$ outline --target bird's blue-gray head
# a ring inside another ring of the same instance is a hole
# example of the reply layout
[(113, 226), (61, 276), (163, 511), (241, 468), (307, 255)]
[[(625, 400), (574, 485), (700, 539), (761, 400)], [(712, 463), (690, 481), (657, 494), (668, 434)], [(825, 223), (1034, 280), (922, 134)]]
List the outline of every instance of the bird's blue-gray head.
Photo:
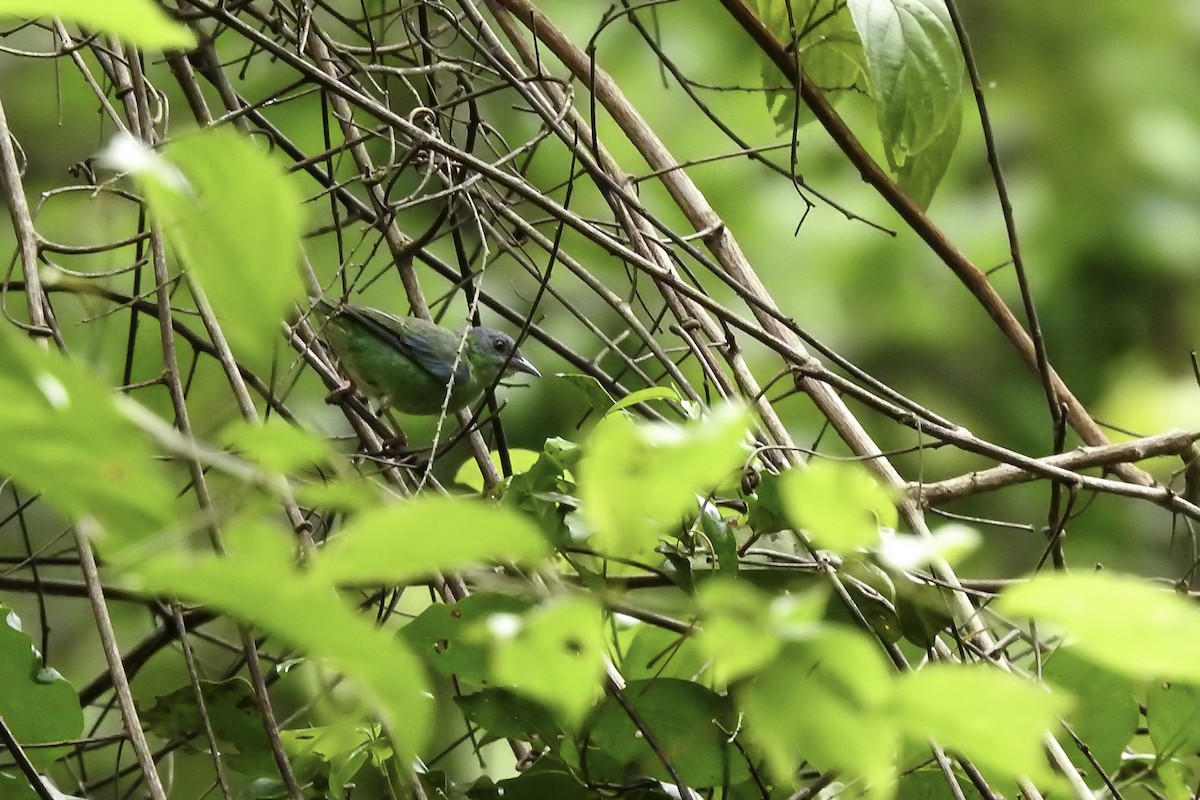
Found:
[(465, 354), (471, 364), (485, 374), (481, 375), (485, 383), (491, 383), (504, 374), (523, 372), (540, 378), (540, 373), (532, 363), (522, 354), (511, 336), (501, 331), (485, 327), (473, 327), (468, 331), (465, 346)]

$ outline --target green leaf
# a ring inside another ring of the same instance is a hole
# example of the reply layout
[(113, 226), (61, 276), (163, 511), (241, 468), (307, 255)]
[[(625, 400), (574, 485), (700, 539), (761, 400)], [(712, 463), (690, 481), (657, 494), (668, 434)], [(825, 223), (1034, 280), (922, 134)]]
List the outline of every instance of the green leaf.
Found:
[(898, 623), (905, 639), (923, 649), (931, 648), (940, 632), (953, 627), (954, 617), (950, 590), (944, 586), (912, 580), (901, 574), (896, 576), (894, 605)]
[(589, 375), (568, 373), (556, 373), (554, 377), (563, 379), (578, 389), (586, 396), (588, 403), (592, 410), (606, 412), (613, 404), (613, 398), (597, 379)]
[(783, 474), (781, 490), (785, 510), (793, 525), (806, 530), (819, 547), (843, 554), (879, 544), (879, 527), (895, 528), (898, 516), (891, 497), (861, 465), (821, 460), (803, 468), (794, 468)]
[(501, 498), (505, 506), (516, 510), (537, 523), (549, 540), (557, 545), (571, 544), (565, 519), (569, 511), (578, 507), (574, 477), (571, 470), (580, 458), (581, 448), (575, 443), (553, 436), (544, 443), (542, 452), (528, 469), (513, 476), (502, 489)]
[(889, 798), (895, 779), (894, 760), (900, 732), (890, 711), (894, 680), (875, 643), (857, 631), (827, 626), (810, 640), (786, 645), (772, 664), (737, 693), (749, 733), (758, 742), (774, 775), (790, 781), (796, 764), (806, 760), (817, 770), (838, 769), (848, 778), (864, 778), (869, 796)]
[(148, 595), (173, 597), (200, 604), (240, 619), (326, 663), (352, 680), (365, 700), (390, 730), (405, 761), (413, 758), (426, 739), (432, 721), (433, 703), (421, 664), (400, 638), (372, 624), (341, 598), (334, 587), (312, 573), (301, 572), (293, 564), (291, 543), (286, 533), (262, 522), (231, 523), (226, 530), (227, 555), (188, 555), (174, 552), (150, 554), (141, 562), (127, 567), (126, 580), (129, 587)]
[[(660, 752), (666, 756), (686, 784), (694, 788), (717, 786), (727, 781), (738, 782), (750, 776), (745, 761), (728, 741), (737, 726), (737, 716), (728, 699), (703, 686), (688, 680), (656, 679), (628, 682), (624, 691), (626, 700), (654, 736)], [(618, 784), (627, 774), (646, 775), (668, 783), (672, 778), (659, 757), (636, 727), (628, 711), (613, 697), (607, 697), (589, 721), (589, 741), (613, 761), (618, 769), (607, 772), (603, 769), (590, 770), (590, 778)]]
[[(73, 687), (55, 670), (43, 664), (42, 657), (22, 628), (16, 613), (6, 606), (0, 604), (0, 687), (0, 714), (18, 742), (25, 746), (34, 744), (75, 739), (83, 732), (84, 719), (78, 696)], [(24, 750), (34, 764), (44, 768), (65, 752), (61, 749), (28, 748)]]
[[(797, 50), (800, 70), (821, 89), (832, 103), (847, 95), (864, 92), (867, 63), (862, 43), (842, 0), (793, 0), (789, 15), (788, 0), (758, 0), (759, 17), (785, 46), (792, 40), (792, 27), (794, 23), (799, 44)], [(773, 61), (763, 56), (763, 74), (768, 109), (772, 109), (780, 131), (787, 131), (811, 121), (814, 117), (806, 106), (796, 110), (797, 95), (795, 87), (783, 85), (782, 73)]]
[(102, 4), (91, 0), (0, 0), (0, 16), (31, 18), (58, 17), (65, 22), (76, 23), (92, 32), (111, 34), (140, 48), (169, 49), (192, 49), (196, 43), (194, 34), (186, 26), (176, 23), (162, 11), (161, 7), (150, 0), (106, 0)]
[(268, 422), (256, 422), (240, 419), (226, 426), (218, 437), (219, 443), (238, 452), (269, 470), (282, 474), (290, 474), (328, 461), (335, 456), (335, 452), (328, 441), (296, 425), (290, 424), (273, 417)]
[(704, 419), (682, 425), (659, 423), (636, 424), (623, 413), (607, 417), (593, 431), (580, 466), (580, 493), (584, 511), (593, 530), (592, 544), (602, 552), (623, 557), (638, 557), (653, 549), (664, 532), (697, 506), (697, 494), (704, 492), (740, 465), (748, 453), (746, 442), (751, 418), (742, 405), (729, 404), (713, 408)]
[(604, 643), (601, 608), (591, 600), (580, 596), (554, 600), (522, 616), (494, 614), (488, 624), (493, 636), (491, 676), (493, 682), (538, 701), (561, 714), (564, 725), (569, 727), (578, 724), (602, 690), (600, 680), (604, 670)]
[[(455, 475), (454, 482), (468, 487), (478, 492), (482, 492), (484, 488), (484, 480), (478, 464), (473, 458), (468, 458), (460, 467)], [(517, 475), (525, 472), (534, 466), (541, 454), (537, 451), (515, 448), (510, 448), (508, 452), (513, 474)], [(501, 466), (501, 460), (499, 451), (491, 451), (488, 456), (499, 472)]]
[[(758, 0), (759, 15), (765, 24), (786, 46), (796, 37), (799, 68), (833, 103), (847, 94), (868, 95), (874, 100), (886, 158), (902, 189), (922, 208), (927, 206), (950, 161), (961, 130), (963, 79), (963, 64), (953, 26), (942, 0), (792, 0)], [(797, 94), (795, 86), (782, 86), (779, 68), (769, 59), (764, 59), (763, 71), (767, 103), (782, 131), (808, 123), (813, 117), (807, 108), (796, 109)]]
[(247, 138), (228, 128), (208, 128), (174, 140), (167, 146), (161, 159), (150, 154), (135, 171), (156, 221), (166, 230), (182, 262), (194, 272), (234, 351), (254, 363), (268, 362), (278, 340), (281, 325), (295, 302), (306, 295), (298, 265), (302, 218), (301, 193), (277, 162)]
[(509, 738), (547, 746), (556, 751), (562, 747), (566, 737), (560, 726), (556, 723), (552, 714), (539, 702), (519, 695), (502, 688), (487, 688), (481, 691), (466, 695), (459, 695), (454, 698), (455, 703), (463, 712), (466, 718), (483, 729), (487, 734), (487, 741)]
[(945, 126), (926, 147), (910, 155), (896, 171), (897, 182), (900, 187), (919, 208), (926, 210), (947, 170), (961, 133), (962, 123), (961, 107), (949, 116)]
[(751, 493), (743, 495), (747, 505), (746, 524), (757, 535), (767, 534), (788, 530), (791, 525), (785, 515), (783, 495), (785, 482), (784, 477), (787, 473), (782, 474), (765, 471), (758, 473), (757, 483)]
[(696, 638), (699, 648), (712, 660), (717, 681), (727, 683), (756, 672), (776, 656), (782, 645), (780, 637), (772, 628), (768, 613), (770, 597), (746, 584), (732, 580), (719, 578), (704, 582), (699, 591), (697, 601), (704, 625)]
[(701, 510), (700, 519), (700, 531), (711, 546), (711, 550), (716, 559), (719, 573), (734, 576), (739, 570), (740, 560), (738, 553), (738, 543), (732, 526), (722, 516), (719, 508), (710, 503), (705, 503)]
[(330, 584), (400, 584), (485, 563), (506, 562), (529, 563), (550, 555), (550, 547), (537, 527), (521, 515), (508, 509), (476, 500), (428, 494), (357, 515), (323, 548), (312, 557), (311, 575)]
[[(1042, 679), (1070, 693), (1076, 701), (1065, 717), (1075, 735), (1087, 744), (1090, 755), (1109, 773), (1115, 772), (1121, 764), (1122, 751), (1136, 733), (1139, 720), (1139, 711), (1135, 696), (1135, 683), (1124, 676), (1118, 675), (1082, 657), (1069, 647), (1059, 647), (1042, 667)], [(1090, 771), (1095, 769), (1077, 748), (1067, 747), (1066, 751), (1078, 768)]]
[(639, 624), (620, 662), (622, 675), (629, 681), (651, 678), (673, 678), (689, 679), (703, 671), (707, 657), (700, 648), (695, 637), (684, 635), (648, 624)]
[(1195, 796), (1191, 786), (1196, 777), (1194, 766), (1183, 760), (1175, 759), (1164, 763), (1154, 762), (1152, 774), (1145, 782), (1150, 790), (1159, 790), (1157, 794), (1170, 800), (1192, 800)]
[(141, 713), (141, 720), (148, 729), (163, 739), (186, 740), (204, 735), (204, 715), (206, 715), (212, 730), (224, 753), (231, 749), (243, 755), (257, 754), (269, 759), (269, 743), (264, 730), (252, 686), (244, 679), (236, 677), (225, 681), (201, 681), (200, 685), (204, 701), (203, 713), (197, 701), (195, 688), (188, 684), (156, 698), (155, 705)]
[(877, 118), (889, 164), (895, 169), (903, 166), (910, 157), (933, 145), (953, 118), (961, 115), (961, 96), (963, 88), (963, 62), (951, 20), (943, 0), (847, 0), (849, 11), (864, 47), (872, 91), (876, 103)]
[(172, 523), (176, 494), (146, 437), (131, 423), (125, 406), (133, 402), (117, 396), (79, 366), (54, 350), (42, 350), (7, 326), (0, 326), (0, 463), (0, 473), (10, 475), (26, 489), (37, 492), (72, 520), (95, 518), (109, 536), (100, 545), (139, 539), (157, 532)]
[(7, 770), (0, 771), (0, 796), (10, 800), (42, 800), (42, 796), (37, 793), (29, 783), (26, 777), (14, 766)]
[[(891, 577), (876, 564), (860, 559), (846, 559), (841, 572), (844, 584), (855, 605), (877, 635), (885, 642), (892, 643), (900, 640), (904, 634), (896, 604), (897, 588)], [(841, 603), (831, 609), (835, 615), (845, 614), (845, 624), (853, 624), (858, 622)], [(897, 580), (912, 582), (908, 576), (898, 575)]]
[(1037, 781), (1053, 779), (1043, 752), (1043, 739), (1057, 726), (1057, 720), (1069, 705), (1065, 699), (1021, 678), (987, 667), (933, 664), (916, 672), (903, 675), (898, 679), (896, 695), (896, 720), (907, 736), (921, 741), (932, 739), (996, 774), (1014, 778), (1025, 776)]
[(698, 595), (698, 603), (704, 624), (697, 638), (698, 647), (713, 661), (715, 674), (720, 682), (730, 682), (756, 671), (775, 657), (784, 642), (810, 640), (826, 627), (821, 620), (827, 603), (827, 593), (823, 587), (798, 593), (788, 593), (771, 597), (741, 582), (725, 578), (717, 578), (704, 583)]
[(613, 404), (607, 413), (610, 414), (621, 411), (631, 406), (653, 400), (669, 400), (678, 402), (681, 398), (678, 392), (672, 388), (666, 387), (652, 386), (632, 393)]
[(1155, 683), (1149, 687), (1146, 697), (1146, 718), (1149, 735), (1158, 756), (1162, 759), (1192, 755), (1200, 752), (1200, 687), (1173, 683)]
[(357, 474), (349, 474), (343, 477), (328, 480), (292, 484), (297, 500), (311, 507), (321, 507), (353, 512), (364, 511), (375, 508), (388, 501), (385, 494), (379, 487)]
[(42, 774), (40, 778), (44, 791), (36, 791), (25, 776), (15, 766), (0, 772), (0, 796), (7, 800), (42, 800), (47, 797), (57, 800), (89, 800), (89, 798), (68, 794), (56, 788), (50, 778)]
[(281, 731), (280, 737), (292, 761), (294, 770), (301, 776), (320, 775), (328, 782), (327, 795), (331, 800), (343, 800), (354, 796), (354, 778), (369, 764), (382, 773), (381, 767), (390, 763), (394, 757), (391, 746), (379, 725), (343, 719), (328, 725)]
[(520, 614), (526, 612), (531, 604), (529, 600), (497, 594), (480, 593), (470, 595), (453, 604), (434, 603), (401, 629), (401, 634), (419, 656), (439, 674), (447, 677), (454, 676), (459, 682), (469, 685), (483, 685), (487, 675), (488, 638), (483, 631), (483, 623), (494, 614)]
[(597, 800), (597, 792), (583, 785), (560, 760), (550, 757), (543, 757), (536, 762), (532, 768), (516, 777), (501, 781), (493, 786), (483, 786), (478, 783), (467, 792), (467, 797), (473, 800), (575, 800)]
[(1109, 573), (1067, 574), (1040, 575), (1026, 583), (1006, 590), (994, 606), (1001, 613), (1018, 617), (1032, 617), (1055, 625), (1068, 635), (1079, 653), (1119, 673), (1136, 680), (1177, 680), (1200, 684), (1200, 610), (1187, 600), (1141, 580)]

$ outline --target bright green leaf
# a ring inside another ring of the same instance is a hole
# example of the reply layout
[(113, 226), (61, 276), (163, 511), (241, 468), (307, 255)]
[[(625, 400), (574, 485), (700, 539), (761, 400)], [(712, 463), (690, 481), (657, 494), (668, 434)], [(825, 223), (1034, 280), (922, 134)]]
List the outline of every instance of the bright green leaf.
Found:
[(565, 518), (569, 509), (578, 508), (578, 501), (572, 468), (579, 460), (581, 452), (579, 445), (557, 437), (545, 440), (542, 451), (528, 468), (514, 475), (502, 488), (501, 499), (505, 506), (514, 509), (535, 522), (550, 541), (559, 544), (566, 544), (569, 538)]
[(1158, 790), (1157, 794), (1170, 800), (1192, 800), (1196, 795), (1191, 789), (1196, 777), (1195, 767), (1187, 761), (1180, 759), (1171, 759), (1164, 762), (1153, 761), (1152, 777), (1147, 781), (1149, 789)]
[(582, 596), (554, 600), (522, 616), (502, 614), (493, 615), (488, 624), (493, 636), (491, 671), (492, 682), (534, 699), (559, 712), (566, 726), (574, 726), (580, 721), (602, 691), (601, 677), (604, 671), (604, 640), (601, 609), (595, 602)]
[(609, 414), (621, 411), (631, 406), (653, 400), (677, 401), (681, 399), (679, 393), (671, 387), (652, 386), (638, 391), (633, 392), (615, 403), (608, 411)]
[(636, 423), (622, 413), (604, 418), (590, 437), (580, 468), (580, 491), (584, 512), (594, 532), (591, 542), (602, 552), (625, 557), (637, 557), (654, 548), (662, 534), (697, 506), (697, 493), (703, 493), (745, 461), (750, 420), (747, 410), (742, 405), (728, 404), (714, 408), (704, 419), (681, 425), (662, 423)]
[(994, 606), (1000, 613), (1017, 617), (1032, 617), (1055, 625), (1065, 633), (1078, 652), (1119, 673), (1137, 680), (1177, 680), (1200, 684), (1200, 610), (1187, 600), (1139, 579), (1107, 573), (1069, 574), (1056, 573), (1051, 575), (1042, 574), (1030, 581), (1006, 590)]
[(167, 478), (147, 438), (131, 423), (121, 404), (133, 402), (118, 397), (78, 365), (54, 350), (42, 350), (5, 325), (0, 330), (0, 465), (0, 474), (10, 475), (27, 490), (38, 492), (71, 520), (94, 517), (109, 536), (107, 543), (139, 539), (159, 531), (172, 523), (176, 491)]
[(551, 549), (535, 524), (513, 511), (477, 500), (435, 495), (429, 495), (391, 504), (356, 516), (312, 558), (311, 572), (314, 577), (331, 584), (399, 584), (484, 563), (505, 562), (529, 563), (547, 556)]
[(807, 761), (818, 770), (838, 769), (847, 778), (863, 778), (870, 797), (889, 797), (895, 780), (894, 759), (900, 733), (889, 710), (894, 680), (875, 643), (864, 634), (848, 629), (827, 627), (812, 639), (786, 645), (772, 664), (737, 693), (749, 733), (759, 743), (774, 774), (790, 779), (797, 764)]
[(880, 540), (879, 527), (895, 528), (897, 521), (897, 513), (890, 495), (861, 465), (820, 460), (804, 468), (794, 468), (783, 475), (784, 481), (781, 488), (785, 511), (794, 525), (807, 531), (819, 547), (843, 554), (875, 546)]
[(238, 420), (223, 428), (218, 438), (219, 442), (270, 470), (283, 474), (289, 474), (330, 460), (335, 454), (328, 441), (298, 426), (290, 424), (276, 418), (264, 423)]
[(57, 17), (66, 22), (76, 23), (91, 32), (110, 34), (139, 47), (161, 49), (190, 49), (196, 45), (195, 37), (190, 29), (171, 20), (158, 5), (150, 0), (106, 0), (100, 3), (93, 0), (0, 0), (0, 16), (31, 18)]
[(313, 574), (300, 571), (293, 563), (291, 542), (282, 530), (251, 522), (227, 526), (227, 555), (154, 554), (125, 570), (128, 586), (148, 595), (173, 597), (202, 605), (237, 618), (320, 660), (348, 677), (391, 732), (406, 761), (416, 755), (431, 727), (433, 703), (420, 662), (400, 638), (376, 626), (344, 601), (332, 586)]
[(960, 115), (963, 84), (963, 63), (953, 26), (943, 0), (847, 0), (849, 11), (863, 44), (885, 152), (893, 169), (903, 166), (909, 157), (931, 146), (950, 122), (952, 116)]
[(722, 682), (730, 682), (754, 673), (773, 659), (785, 642), (811, 640), (827, 627), (822, 620), (828, 598), (824, 586), (801, 593), (786, 593), (772, 597), (741, 581), (723, 578), (704, 581), (697, 595), (698, 604), (702, 619), (702, 628), (695, 638), (701, 651), (712, 660), (716, 678)]
[(947, 748), (960, 753), (981, 767), (1010, 778), (1029, 777), (1036, 781), (1048, 780), (1052, 777), (1043, 752), (1043, 739), (1056, 727), (1058, 718), (1067, 708), (1069, 701), (1024, 679), (987, 667), (935, 664), (899, 677), (896, 695), (896, 721), (907, 735), (919, 740), (932, 739)]
[(717, 681), (726, 683), (756, 672), (776, 656), (782, 645), (781, 637), (771, 627), (768, 612), (770, 597), (745, 583), (733, 580), (718, 578), (704, 582), (699, 591), (697, 598), (703, 624), (696, 640), (701, 651), (712, 660)]
[(281, 731), (280, 737), (298, 775), (320, 775), (328, 784), (326, 791), (329, 800), (345, 800), (354, 796), (353, 780), (367, 764), (378, 768), (389, 765), (394, 756), (391, 746), (381, 728), (376, 724), (343, 718), (334, 720), (334, 724)]
[(724, 519), (719, 508), (711, 503), (704, 503), (699, 519), (700, 529), (697, 535), (702, 535), (716, 560), (719, 573), (734, 575), (740, 568), (737, 539), (734, 530), (734, 526)]
[[(454, 482), (469, 487), (477, 492), (482, 492), (484, 488), (484, 480), (478, 464), (473, 458), (469, 458), (461, 465), (454, 478)], [(524, 473), (536, 463), (541, 454), (537, 451), (515, 448), (510, 448), (508, 452), (511, 467), (514, 475)], [(492, 462), (498, 471), (501, 469), (501, 460), (499, 451), (491, 451), (489, 455)]]
[(193, 271), (234, 351), (254, 363), (267, 362), (276, 346), (281, 324), (296, 301), (306, 296), (298, 265), (302, 219), (301, 196), (296, 184), (273, 158), (232, 128), (209, 128), (179, 138), (167, 145), (162, 156), (137, 153), (136, 145), (120, 139), (109, 148), (108, 160), (116, 166), (134, 170), (157, 222), (164, 227), (185, 267)]
[(309, 506), (357, 512), (375, 508), (386, 502), (385, 493), (368, 480), (355, 474), (351, 474), (346, 476), (329, 480), (292, 484), (296, 499)]

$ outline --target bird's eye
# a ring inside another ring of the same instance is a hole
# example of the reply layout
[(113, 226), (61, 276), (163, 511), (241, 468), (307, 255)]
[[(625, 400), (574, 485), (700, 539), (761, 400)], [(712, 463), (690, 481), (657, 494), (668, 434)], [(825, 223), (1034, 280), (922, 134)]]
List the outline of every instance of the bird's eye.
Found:
[(509, 347), (508, 343), (505, 339), (497, 337), (492, 340), (492, 346), (495, 352), (500, 353), (506, 353)]

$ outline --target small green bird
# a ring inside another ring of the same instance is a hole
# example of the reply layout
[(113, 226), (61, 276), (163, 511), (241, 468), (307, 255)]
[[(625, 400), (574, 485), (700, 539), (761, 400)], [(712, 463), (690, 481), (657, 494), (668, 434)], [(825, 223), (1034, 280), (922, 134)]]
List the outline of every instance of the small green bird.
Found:
[(425, 320), (412, 317), (398, 317), (376, 309), (346, 304), (335, 306), (323, 299), (313, 299), (313, 314), (326, 322), (320, 333), (353, 381), (367, 394), (380, 399), (383, 404), (403, 413), (417, 415), (436, 415), (442, 411), (455, 412), (467, 406), (505, 375), (520, 371), (540, 378), (540, 372), (524, 357), (508, 334), (486, 327), (473, 327), (463, 331), (452, 331)]

